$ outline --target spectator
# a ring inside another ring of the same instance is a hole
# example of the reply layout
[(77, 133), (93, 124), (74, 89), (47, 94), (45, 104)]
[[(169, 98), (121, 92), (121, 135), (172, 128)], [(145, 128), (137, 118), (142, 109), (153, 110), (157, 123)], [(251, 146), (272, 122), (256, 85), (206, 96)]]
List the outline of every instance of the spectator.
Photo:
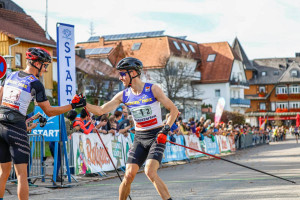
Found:
[(181, 124), (180, 127), (180, 132), (184, 135), (190, 135), (190, 131), (188, 131), (187, 122), (189, 122), (185, 119), (183, 119)]
[[(74, 129), (77, 126), (81, 127), (80, 128), (80, 132), (83, 132), (85, 134), (89, 134), (94, 128), (94, 120), (92, 121), (88, 118), (87, 113), (85, 109), (82, 109), (80, 114), (80, 118), (77, 117), (74, 121), (73, 126)], [(88, 121), (85, 125), (84, 121), (86, 120)]]
[(97, 129), (99, 133), (105, 134), (109, 133), (108, 132), (105, 128), (108, 122), (108, 120), (107, 115), (102, 115), (100, 118), (99, 122), (95, 127), (94, 132), (96, 132), (95, 128), (96, 129)]
[(74, 127), (73, 124), (76, 118), (77, 114), (78, 113), (74, 110), (70, 110), (67, 114), (65, 118), (65, 122), (66, 126), (67, 136), (71, 137), (72, 133), (80, 131), (80, 126), (79, 124)]

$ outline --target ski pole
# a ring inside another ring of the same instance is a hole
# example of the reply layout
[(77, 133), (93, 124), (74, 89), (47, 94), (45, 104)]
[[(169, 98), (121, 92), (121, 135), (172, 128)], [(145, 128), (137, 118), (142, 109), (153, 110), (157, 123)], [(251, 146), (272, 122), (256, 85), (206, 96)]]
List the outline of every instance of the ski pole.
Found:
[(178, 144), (179, 143), (175, 143), (171, 141), (168, 140), (166, 141), (172, 144), (176, 145), (192, 150), (209, 156), (225, 161), (229, 162), (233, 164), (253, 170), (267, 175), (280, 179), (296, 184), (296, 182), (280, 177), (263, 171), (247, 166), (239, 163), (237, 163), (233, 161), (228, 160), (214, 155), (201, 151), (193, 148)]
[[(102, 139), (100, 135), (100, 134), (97, 129), (94, 129), (96, 132), (106, 152), (116, 172), (121, 182), (122, 182), (122, 179), (112, 159)], [(85, 106), (84, 108), (88, 116), (89, 118), (90, 116), (90, 115)], [(131, 200), (130, 194), (129, 196), (128, 196), (130, 200)]]

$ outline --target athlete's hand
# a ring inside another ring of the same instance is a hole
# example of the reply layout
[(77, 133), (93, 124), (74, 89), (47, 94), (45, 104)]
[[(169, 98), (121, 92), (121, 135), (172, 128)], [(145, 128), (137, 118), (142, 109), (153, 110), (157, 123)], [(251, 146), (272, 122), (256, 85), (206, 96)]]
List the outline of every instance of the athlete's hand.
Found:
[(170, 130), (170, 126), (169, 125), (165, 125), (161, 131), (159, 133), (157, 137), (157, 141), (158, 145), (160, 143), (165, 144), (167, 140), (167, 136)]
[(160, 143), (165, 144), (167, 141), (167, 135), (166, 135), (163, 133), (159, 133), (157, 137), (157, 143), (160, 144)]
[(84, 96), (76, 94), (73, 98), (71, 102), (71, 105), (73, 109), (76, 108), (78, 108), (86, 106), (86, 98)]

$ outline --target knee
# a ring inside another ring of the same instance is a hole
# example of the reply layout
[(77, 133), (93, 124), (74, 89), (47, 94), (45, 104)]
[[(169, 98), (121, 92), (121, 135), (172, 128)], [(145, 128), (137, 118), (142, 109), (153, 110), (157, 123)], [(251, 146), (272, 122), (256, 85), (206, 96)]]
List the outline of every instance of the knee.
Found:
[(136, 176), (132, 173), (125, 173), (124, 180), (123, 181), (125, 184), (130, 183), (128, 184), (132, 183), (135, 177)]
[(157, 176), (157, 172), (154, 170), (148, 169), (150, 168), (145, 168), (145, 173), (148, 178), (151, 182), (153, 182)]

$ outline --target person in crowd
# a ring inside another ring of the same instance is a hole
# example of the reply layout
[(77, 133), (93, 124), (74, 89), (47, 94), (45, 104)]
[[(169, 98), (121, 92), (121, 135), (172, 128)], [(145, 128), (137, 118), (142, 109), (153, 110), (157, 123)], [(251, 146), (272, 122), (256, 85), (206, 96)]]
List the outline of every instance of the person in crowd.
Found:
[(100, 118), (99, 122), (98, 123), (95, 127), (94, 132), (96, 132), (95, 128), (96, 129), (97, 129), (99, 133), (105, 134), (109, 133), (108, 132), (105, 127), (106, 127), (106, 126), (108, 122), (108, 120), (107, 115), (102, 115)]
[[(94, 126), (95, 120), (93, 120), (89, 118), (87, 113), (85, 109), (82, 109), (80, 113), (80, 117), (75, 118), (73, 125), (74, 129), (77, 126), (81, 127), (80, 128), (80, 132), (85, 133), (83, 134), (87, 134), (91, 133), (94, 128)], [(89, 121), (86, 123), (84, 123), (84, 121)]]
[[(86, 105), (85, 99), (77, 95), (72, 100), (70, 105), (68, 105), (57, 107), (52, 107), (46, 96), (45, 89), (43, 85), (38, 78), (42, 76), (51, 62), (51, 55), (47, 50), (39, 47), (28, 48), (26, 55), (26, 68), (22, 71), (13, 72), (7, 76), (0, 86), (0, 100), (1, 104), (0, 111), (1, 115), (0, 124), (2, 131), (0, 135), (0, 199), (4, 197), (5, 186), (11, 170), (11, 161), (13, 161), (18, 180), (18, 198), (22, 200), (27, 200), (29, 196), (29, 190), (27, 178), (27, 166), (30, 154), (30, 149), (27, 137), (25, 118), (29, 104), (34, 96), (37, 103), (45, 113), (49, 117), (61, 114), (69, 111), (75, 108), (82, 107)], [(13, 136), (18, 139), (12, 140)]]
[(298, 144), (299, 134), (299, 127), (295, 126), (294, 132), (296, 140), (297, 145)]
[(119, 131), (119, 122), (121, 122), (122, 116), (123, 116), (121, 111), (115, 111), (114, 113), (115, 119), (116, 129), (118, 133)]
[(69, 137), (71, 137), (72, 133), (77, 132), (81, 131), (80, 130), (80, 125), (78, 124), (75, 126), (73, 126), (73, 124), (76, 118), (77, 114), (78, 113), (74, 110), (72, 110), (68, 112), (65, 118), (65, 120), (67, 135)]
[[(136, 174), (146, 160), (145, 173), (154, 185), (162, 199), (171, 200), (167, 187), (157, 174), (157, 171), (161, 162), (166, 145), (167, 135), (178, 114), (178, 110), (174, 104), (163, 92), (157, 85), (142, 82), (140, 78), (141, 72), (143, 66), (141, 61), (135, 58), (128, 57), (121, 60), (117, 65), (120, 75), (119, 79), (121, 80), (126, 89), (118, 93), (112, 100), (100, 107), (95, 105), (87, 104), (87, 109), (93, 113), (99, 115), (103, 114), (115, 109), (120, 103), (124, 103), (130, 110), (133, 116), (135, 123), (135, 138), (127, 160), (125, 175), (119, 189), (119, 200), (126, 200), (130, 192), (130, 188)], [(170, 116), (165, 126), (162, 122), (160, 103), (162, 103), (164, 107), (170, 111)]]
[(186, 135), (190, 135), (190, 131), (188, 130), (188, 126), (187, 125), (188, 121), (185, 119), (183, 119), (181, 125), (180, 126), (180, 130), (181, 134)]
[(116, 135), (118, 133), (117, 128), (118, 128), (116, 123), (116, 119), (115, 115), (111, 115), (109, 118), (108, 122), (109, 126), (108, 134), (109, 133), (113, 134), (111, 135)]

